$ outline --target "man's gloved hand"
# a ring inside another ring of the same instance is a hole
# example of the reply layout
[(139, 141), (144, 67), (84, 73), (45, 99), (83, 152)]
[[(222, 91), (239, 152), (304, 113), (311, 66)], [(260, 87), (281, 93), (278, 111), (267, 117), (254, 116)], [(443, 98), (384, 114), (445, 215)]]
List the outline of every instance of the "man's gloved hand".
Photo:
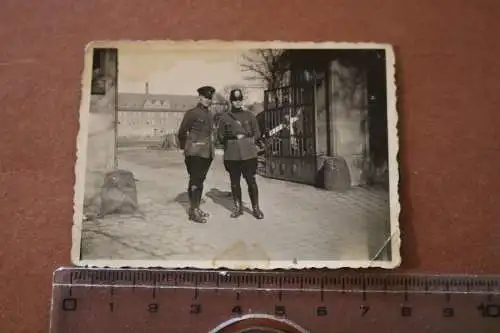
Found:
[(243, 134), (238, 134), (236, 135), (237, 139), (241, 139), (245, 137)]

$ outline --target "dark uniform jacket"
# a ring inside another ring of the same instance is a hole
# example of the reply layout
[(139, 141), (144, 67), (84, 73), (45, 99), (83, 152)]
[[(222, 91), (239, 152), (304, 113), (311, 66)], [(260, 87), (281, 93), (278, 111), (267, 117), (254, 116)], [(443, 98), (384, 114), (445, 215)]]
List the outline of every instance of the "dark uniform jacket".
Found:
[[(224, 160), (246, 160), (258, 157), (258, 149), (256, 142), (260, 137), (261, 135), (256, 117), (251, 112), (244, 110), (232, 110), (222, 115), (220, 119), (218, 130), (218, 136), (220, 140), (224, 145)], [(238, 139), (237, 137), (238, 133), (245, 137)]]
[(214, 125), (213, 118), (207, 107), (199, 104), (197, 106), (187, 111), (184, 116), (178, 130), (178, 136), (180, 148), (185, 150), (184, 151), (185, 156), (197, 156), (207, 158), (213, 158), (215, 152), (214, 139)]

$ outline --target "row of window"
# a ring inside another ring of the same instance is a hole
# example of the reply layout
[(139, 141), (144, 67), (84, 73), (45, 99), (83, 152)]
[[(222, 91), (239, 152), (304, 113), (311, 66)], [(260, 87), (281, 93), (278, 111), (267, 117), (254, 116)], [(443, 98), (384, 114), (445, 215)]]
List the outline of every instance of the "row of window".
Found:
[(118, 123), (119, 125), (129, 127), (133, 127), (151, 125), (170, 125), (178, 123), (180, 123), (180, 120), (174, 121), (176, 120), (158, 119), (139, 119), (135, 120), (119, 120)]
[(177, 104), (171, 105), (170, 102), (166, 101), (167, 102), (154, 101), (156, 102), (136, 103), (120, 103), (120, 106), (127, 108), (128, 107), (140, 107), (161, 108), (168, 109), (172, 108), (184, 110), (187, 110), (195, 106), (193, 105), (195, 104)]
[(138, 129), (134, 130), (130, 130), (128, 131), (123, 129), (118, 131), (118, 135), (123, 137), (127, 137), (141, 135), (159, 135), (169, 133), (175, 133), (175, 130), (162, 128), (145, 128), (147, 129), (140, 130)]
[(153, 100), (149, 101), (150, 100), (146, 101), (145, 106), (150, 106), (157, 107), (161, 106), (163, 107), (170, 108), (170, 102), (167, 100), (161, 101), (163, 100)]
[(140, 118), (149, 118), (147, 119), (156, 118), (182, 118), (184, 114), (185, 113), (177, 112), (155, 112), (135, 111), (125, 112), (121, 111), (118, 115), (119, 119)]
[[(150, 111), (119, 111), (118, 114), (119, 119), (150, 119), (173, 118), (182, 119), (185, 113), (183, 112), (172, 112)], [(212, 112), (217, 113), (225, 111), (227, 109), (220, 107), (216, 108), (212, 108)]]

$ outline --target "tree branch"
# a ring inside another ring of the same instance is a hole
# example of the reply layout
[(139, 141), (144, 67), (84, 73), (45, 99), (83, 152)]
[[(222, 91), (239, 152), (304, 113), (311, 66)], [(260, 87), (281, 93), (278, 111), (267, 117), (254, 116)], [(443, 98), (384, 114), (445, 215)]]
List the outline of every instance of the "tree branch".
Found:
[(253, 80), (260, 80), (266, 82), (269, 88), (273, 88), (280, 85), (288, 66), (283, 56), (283, 50), (279, 49), (257, 49), (242, 55), (243, 62), (240, 66), (242, 72), (251, 73), (254, 75), (249, 75), (244, 79)]

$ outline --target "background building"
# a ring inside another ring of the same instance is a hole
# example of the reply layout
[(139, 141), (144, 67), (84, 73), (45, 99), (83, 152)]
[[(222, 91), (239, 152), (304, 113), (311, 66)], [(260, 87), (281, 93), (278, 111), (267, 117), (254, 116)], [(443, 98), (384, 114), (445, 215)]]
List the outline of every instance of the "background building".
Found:
[(186, 111), (196, 106), (199, 98), (195, 95), (187, 95), (149, 94), (149, 84), (146, 82), (144, 93), (118, 93), (118, 110), (117, 142), (118, 146), (137, 145), (141, 145), (155, 143), (159, 143), (165, 135), (175, 133), (179, 126)]

